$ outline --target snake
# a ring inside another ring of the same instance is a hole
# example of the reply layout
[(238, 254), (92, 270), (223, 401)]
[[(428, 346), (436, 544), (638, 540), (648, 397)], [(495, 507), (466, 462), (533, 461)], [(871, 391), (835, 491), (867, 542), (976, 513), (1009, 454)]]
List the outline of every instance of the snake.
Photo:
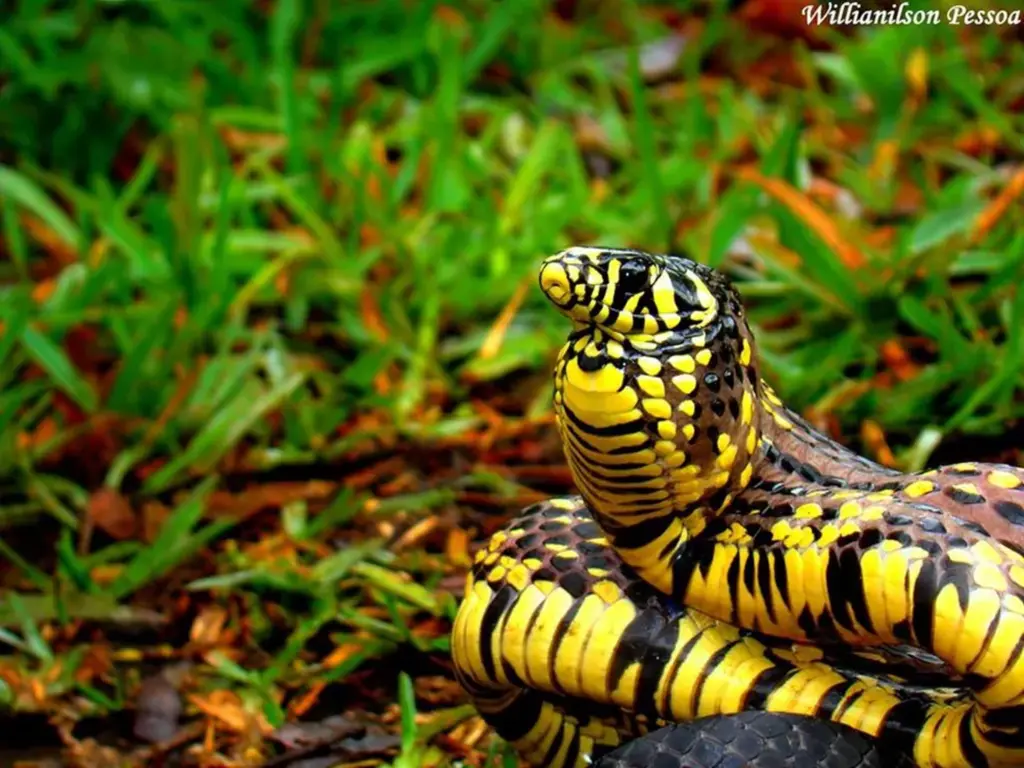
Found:
[(825, 765), (852, 768), (891, 765), (943, 767), (1024, 765), (1024, 469), (1005, 464), (967, 461), (908, 474), (872, 461), (829, 437), (784, 403), (763, 377), (756, 341), (739, 291), (724, 273), (689, 258), (630, 249), (574, 246), (542, 259), (538, 288), (572, 326), (552, 372), (555, 423), (575, 489), (524, 508), (476, 550), (450, 634), (454, 673), (482, 718), (530, 765), (581, 768)]

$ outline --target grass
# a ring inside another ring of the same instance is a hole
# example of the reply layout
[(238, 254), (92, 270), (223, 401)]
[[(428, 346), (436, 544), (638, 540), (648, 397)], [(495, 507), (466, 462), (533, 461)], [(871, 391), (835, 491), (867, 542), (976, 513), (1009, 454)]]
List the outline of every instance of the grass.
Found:
[(571, 244), (599, 243), (686, 252), (733, 275), (747, 299), (769, 377), (783, 396), (833, 434), (877, 458), (912, 470), (948, 457), (1021, 461), (1024, 240), (1021, 227), (1024, 54), (1010, 27), (903, 27), (818, 30), (815, 43), (769, 34), (753, 0), (738, 12), (716, 3), (377, 3), (22, 0), (0, 27), (0, 563), (0, 694), (10, 750), (61, 746), (72, 761), (243, 765), (333, 750), (340, 765), (515, 764), (479, 724), (451, 678), (447, 635), (472, 547), (524, 503), (570, 486), (550, 424), (548, 367), (567, 329), (534, 288), (538, 258)]

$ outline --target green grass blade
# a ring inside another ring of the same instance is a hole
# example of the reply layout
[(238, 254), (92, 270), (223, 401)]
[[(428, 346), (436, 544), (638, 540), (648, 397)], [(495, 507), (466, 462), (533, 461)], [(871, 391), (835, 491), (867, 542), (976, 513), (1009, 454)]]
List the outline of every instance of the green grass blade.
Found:
[(155, 493), (168, 487), (186, 471), (201, 472), (209, 469), (255, 425), (296, 391), (306, 379), (306, 374), (296, 372), (268, 390), (252, 381), (229, 403), (213, 416), (190, 442), (187, 448), (147, 480), (145, 486), (148, 492)]
[(98, 406), (98, 397), (92, 385), (81, 375), (65, 352), (47, 336), (28, 325), (21, 332), (21, 344), (28, 355), (45, 371), (56, 386), (70, 397), (87, 413), (94, 413)]
[(398, 701), (401, 713), (401, 740), (403, 754), (408, 754), (414, 749), (418, 734), (416, 722), (417, 708), (416, 710), (415, 692), (412, 679), (407, 673), (403, 672), (399, 674), (398, 687)]
[(634, 145), (639, 156), (644, 206), (654, 220), (649, 233), (650, 247), (663, 249), (670, 246), (672, 225), (664, 185), (658, 163), (657, 142), (654, 123), (648, 101), (647, 88), (641, 73), (639, 63), (639, 50), (635, 47), (630, 50), (628, 67), (629, 89), (633, 107), (634, 129)]
[(216, 477), (207, 477), (199, 484), (182, 504), (177, 507), (165, 521), (152, 545), (139, 553), (129, 562), (108, 589), (109, 593), (121, 600), (164, 573), (183, 559), (195, 534), (194, 528), (204, 513), (206, 498), (219, 481)]
[(26, 650), (38, 660), (45, 663), (51, 663), (54, 658), (53, 652), (50, 646), (43, 637), (38, 627), (37, 618), (33, 616), (28, 606), (21, 596), (16, 593), (11, 592), (6, 595), (6, 600), (12, 613), (19, 623)]
[(53, 200), (33, 181), (23, 174), (7, 166), (0, 165), (0, 195), (10, 199), (41, 220), (68, 246), (77, 250), (81, 242), (81, 234), (78, 228)]
[[(292, 52), (295, 38), (303, 20), (303, 4), (297, 0), (281, 0), (277, 5), (272, 19), (270, 32), (273, 63), (278, 83), (278, 98), (281, 120), (287, 140), (288, 172), (293, 175), (303, 175), (308, 173), (298, 100), (298, 86)], [(303, 184), (304, 189), (309, 190), (311, 185)]]

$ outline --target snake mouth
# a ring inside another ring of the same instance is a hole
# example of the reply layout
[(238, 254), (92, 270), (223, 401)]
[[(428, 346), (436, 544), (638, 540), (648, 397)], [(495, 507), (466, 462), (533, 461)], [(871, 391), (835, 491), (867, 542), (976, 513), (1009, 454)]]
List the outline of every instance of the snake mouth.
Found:
[(575, 299), (571, 287), (570, 278), (564, 266), (557, 262), (548, 262), (542, 268), (540, 274), (540, 287), (547, 297), (559, 307), (565, 309), (571, 306)]

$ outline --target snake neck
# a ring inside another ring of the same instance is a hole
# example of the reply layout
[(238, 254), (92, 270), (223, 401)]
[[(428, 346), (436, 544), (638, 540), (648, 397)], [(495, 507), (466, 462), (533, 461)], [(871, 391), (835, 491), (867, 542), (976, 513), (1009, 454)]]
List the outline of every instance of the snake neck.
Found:
[(820, 432), (803, 418), (783, 404), (767, 384), (762, 383), (762, 398), (760, 404), (764, 414), (762, 420), (761, 459), (750, 488), (774, 487), (781, 484), (791, 489), (805, 488), (811, 490), (818, 488), (854, 488), (865, 490), (890, 483), (894, 478), (906, 476), (903, 473), (865, 458)]
[(554, 372), (555, 412), (567, 460), (577, 488), (599, 524), (626, 561), (647, 581), (667, 593), (673, 589), (672, 555), (702, 531), (744, 491), (805, 487), (867, 487), (896, 473), (863, 458), (821, 434), (784, 404), (759, 376), (754, 338), (741, 315), (727, 314), (700, 333), (685, 335), (652, 351), (634, 348), (594, 325), (578, 324), (560, 353)]
[(752, 335), (745, 325), (730, 315), (699, 334), (682, 337), (671, 345), (659, 346), (656, 353), (630, 348), (595, 326), (578, 326), (562, 349), (555, 370), (555, 410), (568, 462), (577, 486), (602, 528), (624, 548), (638, 543), (661, 548), (695, 534), (749, 484), (763, 458), (762, 437), (765, 427), (777, 429), (766, 421)]

